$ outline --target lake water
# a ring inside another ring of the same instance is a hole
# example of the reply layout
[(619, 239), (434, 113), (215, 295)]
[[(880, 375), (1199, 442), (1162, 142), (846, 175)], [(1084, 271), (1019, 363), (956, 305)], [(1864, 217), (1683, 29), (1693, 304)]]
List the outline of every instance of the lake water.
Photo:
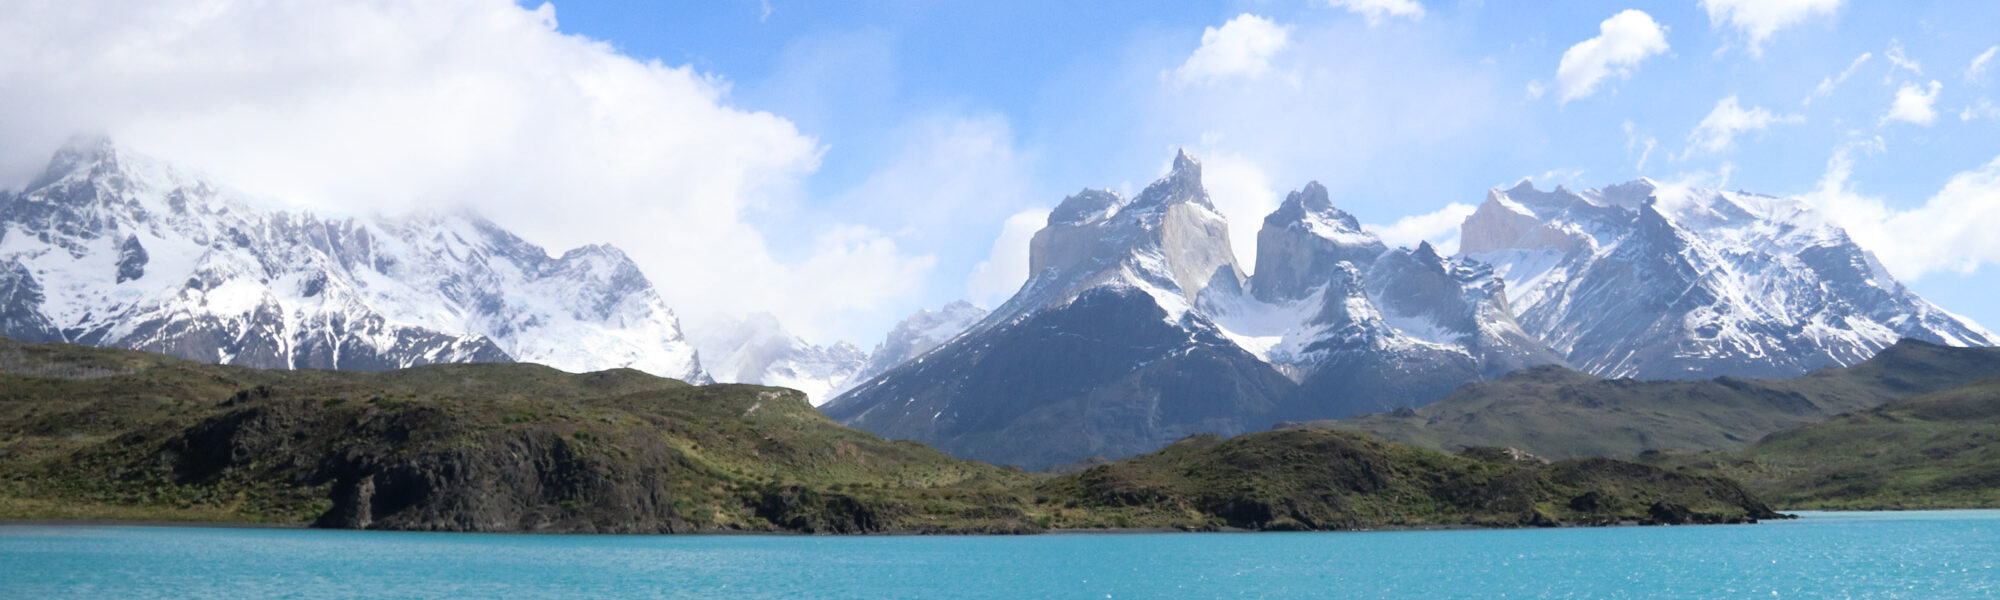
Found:
[(2000, 510), (1872, 513), (1807, 513), (1799, 520), (1744, 526), (1635, 527), (1582, 529), (1230, 534), (1063, 534), (1015, 537), (582, 536), (413, 533), (162, 527), (0, 526), (0, 597), (19, 598), (1515, 598), (1984, 598), (2000, 596)]

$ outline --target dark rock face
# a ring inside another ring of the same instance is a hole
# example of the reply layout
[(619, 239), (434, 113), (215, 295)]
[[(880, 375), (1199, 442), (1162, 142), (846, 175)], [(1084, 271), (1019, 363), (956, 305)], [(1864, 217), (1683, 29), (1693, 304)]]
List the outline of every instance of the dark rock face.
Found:
[(149, 259), (148, 255), (136, 236), (128, 236), (119, 247), (116, 282), (121, 283), (143, 277), (145, 266)]
[(27, 342), (42, 342), (61, 341), (65, 338), (57, 325), (35, 308), (45, 300), (41, 286), (30, 271), (17, 260), (0, 261), (0, 335)]
[(1274, 369), (1246, 353), (1197, 320), (1186, 329), (1166, 322), (1166, 314), (1141, 292), (1109, 288), (1090, 291), (1066, 307), (1043, 311), (942, 346), (918, 362), (905, 364), (821, 408), (836, 420), (895, 439), (913, 439), (962, 457), (1037, 470), (1091, 456), (1120, 457), (1144, 452), (1194, 433), (1238, 434), (1267, 428), (1278, 420), (1281, 397), (1293, 385)]

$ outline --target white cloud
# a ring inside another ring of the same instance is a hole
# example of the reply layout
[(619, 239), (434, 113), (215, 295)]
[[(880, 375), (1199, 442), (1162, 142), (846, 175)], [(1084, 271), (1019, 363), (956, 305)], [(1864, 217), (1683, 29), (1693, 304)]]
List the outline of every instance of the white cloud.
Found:
[(1899, 70), (1905, 70), (1916, 75), (1922, 75), (1922, 68), (1919, 62), (1908, 57), (1900, 41), (1896, 39), (1891, 39), (1889, 47), (1885, 53), (1885, 57), (1891, 62), (1891, 68), (1884, 78), (1882, 83), (1886, 85), (1891, 82)]
[(1402, 18), (1420, 22), (1427, 12), (1417, 0), (1324, 0), (1330, 7), (1343, 8), (1349, 12), (1362, 15), (1371, 26), (1381, 25), (1391, 19)]
[[(1275, 76), (1218, 86), (1179, 86), (1156, 77), (1158, 66), (1133, 71), (1153, 81), (1129, 82), (1139, 103), (1135, 131), (1119, 133), (1133, 140), (1104, 151), (1123, 164), (1163, 169), (1177, 146), (1202, 159), (1213, 196), (1226, 212), (1240, 261), (1254, 261), (1254, 232), (1284, 192), (1318, 180), (1355, 210), (1383, 201), (1378, 191), (1387, 174), (1492, 137), (1504, 126), (1520, 125), (1506, 106), (1519, 99), (1520, 85), (1498, 69), (1480, 67), (1450, 51), (1455, 33), (1437, 28), (1371, 28), (1347, 18), (1300, 29), (1292, 47), (1276, 56), (1270, 66)], [(1114, 115), (1132, 109), (1130, 101), (1121, 96), (1103, 106)], [(1096, 136), (1075, 136), (1065, 143), (1086, 147), (1103, 144)], [(1071, 185), (1089, 185), (1098, 174), (1082, 168)], [(1177, 61), (1184, 57), (1162, 51), (1162, 61)], [(1236, 164), (1255, 165), (1257, 173), (1235, 168)], [(1232, 173), (1244, 183), (1231, 185)]]
[(1695, 128), (1688, 137), (1689, 145), (1682, 158), (1698, 153), (1715, 154), (1731, 149), (1738, 134), (1764, 130), (1775, 124), (1802, 123), (1805, 117), (1799, 115), (1779, 115), (1761, 107), (1742, 108), (1736, 95), (1731, 95), (1720, 100), (1713, 109)]
[(1633, 68), (1646, 58), (1664, 53), (1669, 47), (1665, 37), (1665, 29), (1644, 12), (1628, 9), (1600, 23), (1600, 35), (1583, 41), (1566, 50), (1559, 63), (1556, 79), (1561, 89), (1561, 102), (1566, 102), (1594, 94), (1601, 81), (1609, 77), (1628, 78)]
[(1927, 87), (1913, 83), (1905, 83), (1897, 92), (1890, 111), (1882, 117), (1881, 122), (1885, 124), (1891, 121), (1902, 121), (1927, 126), (1933, 122), (1937, 115), (1935, 104), (1941, 92), (1942, 86), (1940, 82), (1932, 80)]
[(1022, 211), (1008, 217), (1003, 223), (1000, 233), (994, 241), (988, 259), (976, 265), (966, 283), (966, 294), (974, 303), (984, 306), (998, 306), (1013, 295), (1030, 275), (1030, 245), (1033, 235), (1046, 225), (1050, 209), (1036, 208)]
[(800, 180), (818, 168), (821, 146), (781, 117), (731, 107), (728, 82), (708, 73), (624, 56), (609, 44), (560, 32), (551, 6), (528, 9), (504, 0), (314, 1), (226, 4), (193, 0), (141, 2), (77, 1), (11, 4), (0, 28), (0, 107), (0, 140), (0, 187), (22, 185), (64, 138), (76, 132), (106, 132), (135, 149), (206, 170), (232, 186), (326, 213), (355, 213), (469, 205), (552, 251), (596, 241), (617, 244), (637, 261), (685, 318), (767, 310), (801, 327), (868, 307), (905, 288), (896, 278), (923, 271), (929, 259), (905, 256), (884, 236), (867, 230), (834, 228), (836, 235), (800, 241), (798, 257), (781, 261), (749, 216), (796, 194)]
[(1753, 56), (1761, 54), (1762, 45), (1774, 33), (1818, 14), (1832, 15), (1841, 4), (1841, 0), (1700, 0), (1699, 6), (1706, 10), (1712, 27), (1731, 26), (1744, 38), (1749, 51)]
[(1374, 232), (1387, 244), (1393, 247), (1414, 247), (1420, 242), (1430, 242), (1443, 255), (1457, 254), (1460, 226), (1477, 208), (1473, 206), (1461, 203), (1452, 203), (1434, 212), (1404, 217), (1389, 225), (1366, 225), (1365, 229)]
[(1219, 28), (1205, 28), (1200, 45), (1179, 68), (1172, 71), (1172, 76), (1177, 82), (1209, 84), (1236, 78), (1258, 78), (1268, 71), (1272, 57), (1289, 45), (1290, 26), (1277, 24), (1266, 18), (1246, 13), (1232, 19)]
[(1232, 154), (1198, 153), (1202, 164), (1203, 183), (1216, 207), (1229, 220), (1229, 233), (1232, 249), (1241, 266), (1248, 272), (1254, 272), (1256, 255), (1256, 233), (1261, 227), (1263, 218), (1276, 209), (1280, 200), (1278, 191), (1266, 171), (1254, 162)]
[(1539, 79), (1526, 83), (1525, 92), (1528, 100), (1536, 100), (1542, 97), (1546, 92), (1546, 86)]
[(1960, 116), (1961, 121), (1969, 121), (1981, 118), (2000, 120), (2000, 106), (1996, 106), (1989, 98), (1980, 98), (1977, 102), (1962, 109)]
[(1622, 123), (1622, 128), (1627, 137), (1627, 148), (1628, 154), (1636, 150), (1639, 154), (1634, 167), (1635, 171), (1643, 172), (1650, 159), (1650, 155), (1657, 145), (1657, 139), (1651, 136), (1643, 136), (1638, 133), (1636, 123), (1629, 121)]
[(1803, 197), (1821, 211), (1830, 221), (1844, 228), (1857, 243), (1873, 252), (1896, 278), (1911, 282), (1938, 271), (1971, 272), (1982, 265), (2000, 263), (2000, 236), (1992, 236), (1991, 223), (2000, 222), (2000, 158), (1950, 177), (1944, 186), (1921, 206), (1905, 210), (1892, 208), (1881, 198), (1860, 194), (1851, 180), (1854, 151), (1880, 152), (1883, 146), (1880, 138), (1837, 147), (1817, 190)]
[(1814, 99), (1828, 97), (1840, 85), (1852, 77), (1861, 66), (1872, 58), (1872, 52), (1864, 52), (1853, 60), (1848, 67), (1836, 76), (1826, 77), (1802, 103), (1809, 106)]
[(2000, 46), (1992, 46), (1973, 59), (1964, 72), (1963, 78), (1966, 83), (1982, 83), (1997, 53), (2000, 53)]

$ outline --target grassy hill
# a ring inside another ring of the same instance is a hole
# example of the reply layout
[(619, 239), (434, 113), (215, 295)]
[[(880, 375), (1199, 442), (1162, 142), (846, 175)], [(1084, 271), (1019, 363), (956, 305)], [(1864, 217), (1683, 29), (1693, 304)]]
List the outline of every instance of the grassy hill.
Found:
[(1744, 522), (1779, 516), (1735, 483), (1721, 477), (1681, 473), (1627, 462), (1597, 458), (1552, 463), (1488, 448), (1451, 455), (1347, 432), (1284, 429), (1226, 439), (1211, 435), (1192, 436), (1154, 453), (1101, 465), (1048, 481), (1039, 487), (1042, 502), (1064, 501), (1081, 512), (1058, 512), (1058, 524), (1087, 527), (1108, 525), (1207, 529), (1230, 527), (1269, 530), (1315, 530), (1402, 526), (1482, 526), (1505, 527), (1575, 524)]
[(0, 340), (0, 518), (185, 520), (309, 524), (325, 527), (460, 531), (626, 532), (765, 531), (824, 532), (1031, 532), (1054, 528), (1148, 527), (1284, 529), (1333, 529), (1407, 525), (1507, 526), (1613, 522), (1722, 522), (1771, 516), (1765, 506), (1726, 481), (1615, 461), (1567, 462), (1554, 465), (1453, 456), (1340, 432), (1272, 432), (1225, 441), (1198, 436), (1157, 453), (1056, 478), (955, 459), (918, 443), (889, 441), (832, 422), (792, 390), (746, 385), (694, 386), (625, 369), (577, 375), (528, 364), (437, 365), (383, 373), (260, 370), (202, 364), (139, 352)]
[(1867, 410), (1904, 398), (1948, 389), (2000, 375), (2000, 348), (1949, 348), (1908, 339), (1852, 367), (1825, 369), (1791, 380), (1756, 380), (1725, 377), (1707, 381), (1643, 381), (1602, 379), (1555, 366), (1527, 369), (1495, 381), (1467, 385), (1433, 404), (1412, 410), (1367, 415), (1343, 420), (1285, 424), (1280, 426), (1365, 432), (1399, 442), (1446, 450), (1478, 446), (1516, 447), (1547, 458), (1628, 457), (1649, 451), (1697, 451), (1738, 449), (1770, 433), (1813, 423), (1842, 413)]
[(2000, 378), (1835, 417), (1822, 422), (1774, 433), (1738, 452), (1647, 455), (1646, 460), (1661, 465), (1728, 474), (1782, 507), (1800, 509), (2000, 508)]

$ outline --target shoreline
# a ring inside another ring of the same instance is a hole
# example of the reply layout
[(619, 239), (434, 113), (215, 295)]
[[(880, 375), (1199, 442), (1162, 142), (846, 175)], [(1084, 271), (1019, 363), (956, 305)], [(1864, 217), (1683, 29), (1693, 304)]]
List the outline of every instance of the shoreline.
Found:
[(1173, 534), (1350, 533), (1432, 531), (1494, 531), (1649, 527), (1670, 527), (1736, 525), (1754, 525), (1769, 522), (1798, 520), (1797, 512), (1920, 512), (1954, 510), (1971, 511), (1996, 509), (1967, 508), (1963, 509), (1931, 509), (1911, 511), (1780, 511), (1786, 518), (1761, 520), (1751, 523), (1690, 524), (1678, 525), (1647, 525), (1636, 522), (1625, 522), (1610, 524), (1566, 524), (1550, 527), (1525, 526), (1515, 527), (1498, 527), (1464, 524), (1389, 525), (1327, 530), (1263, 530), (1228, 527), (1212, 529), (1185, 529), (1173, 527), (1050, 529), (1036, 532), (1008, 533), (911, 531), (888, 531), (857, 533), (809, 533), (789, 531), (708, 530), (673, 533), (608, 533), (509, 531), (443, 531), (315, 528), (306, 523), (270, 523), (248, 522), (93, 519), (0, 519), (0, 531), (15, 527), (77, 528), (118, 527), (299, 530), (392, 533), (438, 533), (484, 535), (590, 536), (651, 536), (836, 537), (1011, 537), (1097, 535)]

